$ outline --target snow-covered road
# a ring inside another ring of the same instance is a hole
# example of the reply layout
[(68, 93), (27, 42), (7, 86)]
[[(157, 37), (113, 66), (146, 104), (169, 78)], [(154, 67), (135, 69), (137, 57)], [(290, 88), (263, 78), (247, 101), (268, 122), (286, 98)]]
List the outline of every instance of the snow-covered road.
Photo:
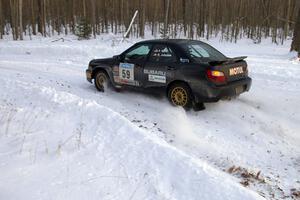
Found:
[(278, 46), (267, 43), (258, 45), (243, 40), (238, 44), (220, 43), (216, 40), (208, 41), (228, 56), (246, 55), (253, 83), (251, 91), (232, 101), (224, 101), (206, 105), (207, 110), (200, 112), (186, 111), (171, 106), (165, 97), (127, 91), (100, 93), (84, 79), (88, 61), (94, 58), (108, 57), (120, 53), (132, 44), (129, 43), (118, 44), (107, 39), (100, 40), (53, 42), (54, 38), (20, 42), (0, 41), (0, 199), (178, 199), (182, 200), (191, 199), (259, 199), (263, 197), (270, 199), (293, 198), (291, 188), (300, 189), (300, 63), (290, 59), (292, 55), (288, 53), (289, 44)]

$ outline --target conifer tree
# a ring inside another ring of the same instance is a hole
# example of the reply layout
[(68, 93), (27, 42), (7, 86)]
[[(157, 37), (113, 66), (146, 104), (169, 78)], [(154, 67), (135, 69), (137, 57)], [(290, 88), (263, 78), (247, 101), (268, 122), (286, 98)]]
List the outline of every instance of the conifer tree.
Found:
[(77, 22), (75, 30), (75, 35), (79, 37), (78, 38), (79, 40), (86, 39), (90, 39), (92, 31), (91, 27), (86, 18), (81, 18), (78, 20), (78, 24)]

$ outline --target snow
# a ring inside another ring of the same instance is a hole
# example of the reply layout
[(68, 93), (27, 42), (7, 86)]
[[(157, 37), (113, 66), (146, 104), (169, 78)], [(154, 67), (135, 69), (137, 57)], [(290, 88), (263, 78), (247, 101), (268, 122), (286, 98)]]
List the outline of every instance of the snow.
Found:
[[(230, 101), (223, 101), (206, 105), (206, 110), (200, 112), (186, 111), (171, 106), (163, 95), (154, 95), (131, 91), (99, 93), (84, 77), (89, 59), (107, 57), (120, 53), (138, 40), (121, 42), (110, 35), (86, 41), (78, 41), (71, 37), (54, 42), (55, 38), (35, 38), (31, 40), (20, 41), (0, 40), (0, 199), (175, 199), (201, 199), (205, 200), (224, 199), (238, 200), (243, 199), (292, 199), (291, 188), (300, 189), (300, 63), (293, 59), (294, 54), (289, 52), (289, 42), (281, 46), (272, 44), (267, 40), (260, 44), (255, 44), (247, 40), (242, 40), (238, 44), (220, 43), (218, 39), (207, 41), (229, 57), (246, 55), (253, 83), (250, 92)], [(247, 180), (240, 169), (231, 174), (227, 172), (232, 165), (256, 174), (260, 171), (259, 179), (250, 179), (246, 188), (240, 182)]]

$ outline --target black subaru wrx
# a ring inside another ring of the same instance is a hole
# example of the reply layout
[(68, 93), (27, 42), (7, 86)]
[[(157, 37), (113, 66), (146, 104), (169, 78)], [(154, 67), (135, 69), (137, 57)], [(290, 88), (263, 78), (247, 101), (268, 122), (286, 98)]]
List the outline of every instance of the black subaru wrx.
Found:
[(197, 107), (204, 108), (202, 103), (209, 102), (216, 102), (223, 98), (233, 97), (250, 90), (251, 84), (251, 79), (248, 75), (247, 64), (244, 57), (228, 58), (213, 47), (203, 42), (195, 40), (177, 39), (164, 39), (160, 40), (149, 40), (136, 43), (131, 47), (119, 55), (104, 59), (95, 59), (90, 62), (86, 74), (87, 80), (92, 83), (93, 79), (95, 85), (98, 90), (104, 92), (106, 86), (111, 86), (115, 88), (162, 88), (166, 93), (168, 98), (173, 105), (180, 106), (187, 108), (193, 107), (197, 109)]

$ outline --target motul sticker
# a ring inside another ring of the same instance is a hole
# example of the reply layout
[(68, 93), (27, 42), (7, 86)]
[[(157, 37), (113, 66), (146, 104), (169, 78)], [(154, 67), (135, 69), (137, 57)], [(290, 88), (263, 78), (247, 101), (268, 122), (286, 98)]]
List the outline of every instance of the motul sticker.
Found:
[(229, 69), (229, 72), (230, 76), (235, 75), (241, 74), (244, 73), (243, 68), (244, 67), (237, 67)]

